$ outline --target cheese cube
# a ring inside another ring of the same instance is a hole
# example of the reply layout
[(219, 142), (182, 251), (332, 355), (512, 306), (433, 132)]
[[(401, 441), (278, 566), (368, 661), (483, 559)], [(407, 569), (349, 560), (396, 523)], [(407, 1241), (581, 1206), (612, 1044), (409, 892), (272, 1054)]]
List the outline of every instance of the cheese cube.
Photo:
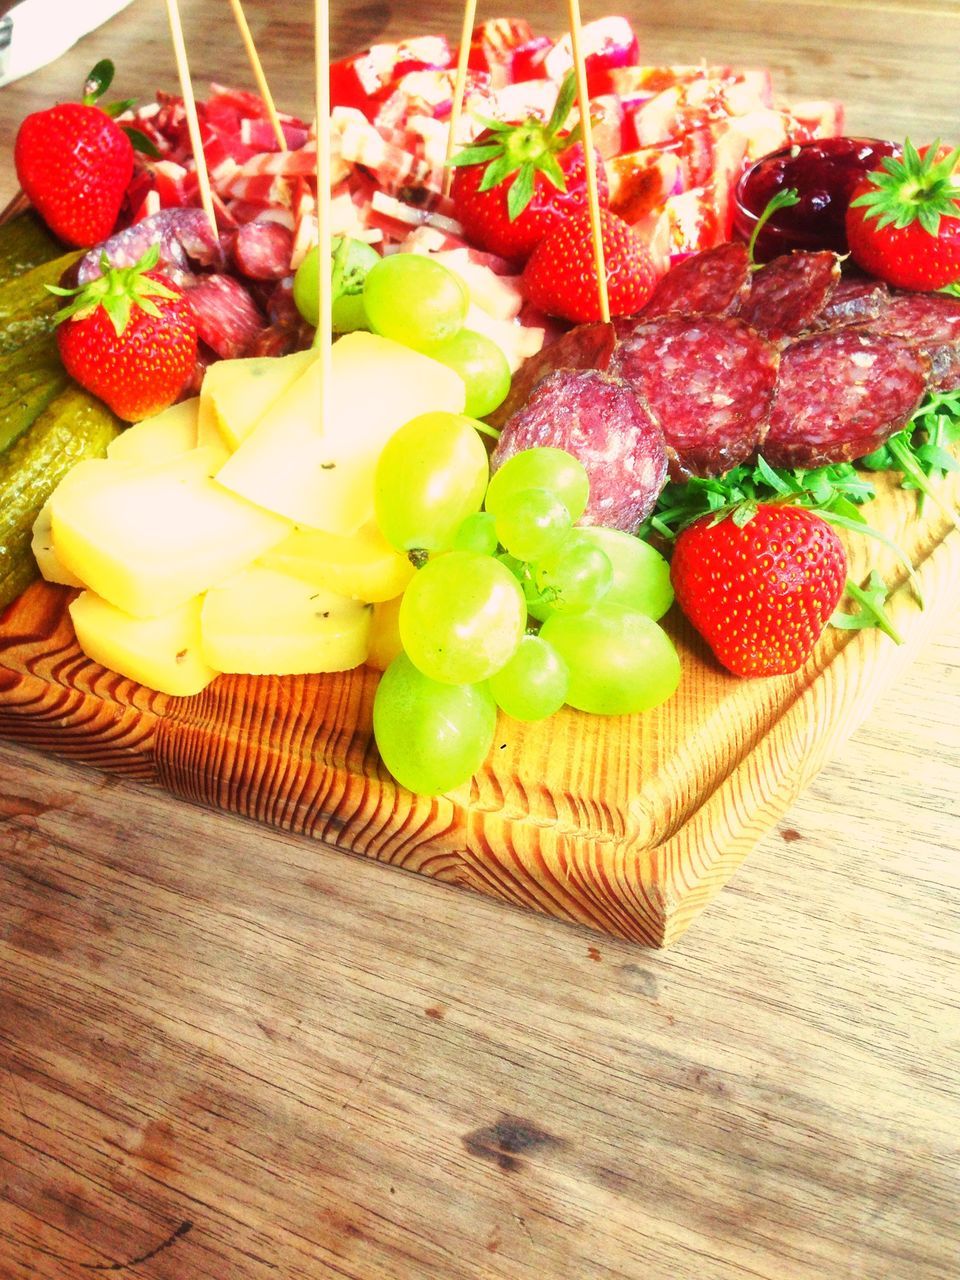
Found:
[(387, 439), (408, 420), (431, 410), (463, 411), (466, 390), (458, 374), (430, 358), (383, 337), (362, 331), (346, 335), (333, 345), (326, 421), (321, 421), (323, 363), (316, 360), (268, 410), (216, 476), (223, 485), (245, 498), (298, 524), (340, 535), (351, 535), (374, 516), (373, 477), (379, 455)]
[(200, 448), (164, 463), (147, 465), (104, 459), (85, 460), (76, 466), (54, 492), (51, 501), (53, 543), (64, 566), (105, 600), (136, 617), (155, 617), (169, 612), (256, 559), (290, 533), (290, 523), (237, 497), (210, 478), (211, 453)]
[(203, 653), (209, 663), (221, 671), (281, 675), (340, 671), (359, 666), (366, 660), (372, 607), (263, 566), (252, 566), (206, 594), (201, 617)]
[(201, 598), (194, 597), (167, 613), (153, 618), (136, 618), (118, 609), (90, 591), (85, 591), (70, 604), (69, 610), (81, 649), (92, 660), (151, 689), (174, 696), (188, 696), (198, 693), (219, 674), (207, 665), (202, 656), (200, 640)]

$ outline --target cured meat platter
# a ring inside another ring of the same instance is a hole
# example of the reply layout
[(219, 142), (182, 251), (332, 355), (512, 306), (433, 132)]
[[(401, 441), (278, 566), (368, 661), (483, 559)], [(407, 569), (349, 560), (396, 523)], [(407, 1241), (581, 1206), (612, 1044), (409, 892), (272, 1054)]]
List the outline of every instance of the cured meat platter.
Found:
[[(389, 752), (376, 722), (383, 689), (372, 644), (326, 666), (297, 666), (298, 658), (260, 667), (246, 602), (239, 625), (252, 658), (236, 659), (236, 634), (217, 634), (210, 602), (246, 572), (276, 588), (276, 547), (318, 531), (327, 556), (373, 519), (373, 482), (356, 510), (324, 479), (319, 506), (288, 464), (268, 497), (259, 474), (276, 464), (275, 439), (306, 413), (310, 334), (322, 325), (300, 285), (317, 231), (309, 175), (321, 167), (304, 121), (260, 112), (259, 100), (218, 87), (203, 111), (213, 191), (198, 190), (180, 101), (168, 98), (131, 118), (167, 158), (137, 166), (121, 192), (119, 232), (71, 242), (94, 248), (58, 280), (84, 322), (100, 271), (144, 272), (155, 260), (183, 296), (194, 346), (163, 405), (203, 389), (173, 411), (160, 460), (133, 452), (104, 405), (64, 386), (65, 371), (54, 361), (53, 405), (79, 406), (100, 430), (90, 457), (32, 513), (35, 558), (48, 581), (27, 586), (0, 615), (0, 734), (285, 830), (650, 946), (673, 943), (938, 624), (960, 585), (960, 536), (949, 515), (960, 488), (940, 450), (934, 501), (898, 484), (898, 472), (877, 470), (866, 515), (880, 542), (861, 536), (847, 506), (836, 587), (886, 608), (885, 629), (822, 627), (840, 595), (824, 603), (802, 657), (783, 661), (780, 618), (765, 679), (749, 679), (712, 636), (716, 656), (676, 605), (660, 621), (680, 679), (633, 714), (596, 701), (573, 653), (567, 705), (539, 722), (500, 714), (491, 740), (456, 785), (400, 786), (406, 762)], [(612, 203), (650, 247), (606, 324), (588, 285), (578, 298), (534, 278), (535, 248), (520, 281), (507, 258), (452, 218), (442, 163), (422, 112), (426, 92), (451, 92), (450, 49), (409, 73), (409, 50), (396, 54), (397, 78), (368, 93), (364, 58), (345, 60), (331, 82), (346, 97), (334, 111), (339, 230), (381, 267), (435, 254), (471, 293), (471, 314), (518, 374), (500, 410), (466, 409), (501, 434), (491, 465), (506, 468), (517, 451), (567, 447), (590, 476), (589, 522), (632, 534), (652, 515), (654, 536), (668, 537), (660, 493), (752, 463), (762, 443), (773, 481), (881, 450), (928, 393), (953, 392), (960, 363), (960, 324), (955, 301), (844, 274), (838, 245), (786, 254), (760, 270), (730, 237), (734, 186), (763, 140), (804, 146), (841, 138), (838, 103), (774, 109), (764, 75), (702, 68), (638, 69), (633, 33), (609, 19), (588, 62), (593, 89), (617, 108), (599, 127)], [(216, 566), (179, 596), (195, 566), (163, 564), (170, 525), (190, 516), (159, 503), (160, 524), (144, 541), (159, 566), (126, 565), (124, 539), (100, 520), (100, 490), (82, 504), (83, 474), (169, 496), (171, 476), (219, 510), (247, 508), (264, 534), (242, 562), (228, 548), (187, 547)], [(413, 399), (389, 432), (418, 414), (451, 419), (463, 405), (461, 381), (415, 351), (440, 352), (439, 338), (405, 339), (418, 308), (378, 310), (371, 266), (362, 296), (370, 334), (347, 336), (315, 385), (336, 401), (338, 368), (372, 372), (365, 351), (389, 357), (399, 403), (428, 363), (432, 399)], [(606, 608), (526, 593), (543, 552), (515, 553), (498, 515), (489, 560), (523, 606), (521, 629), (546, 637), (557, 614)], [(333, 588), (357, 628), (414, 579), (422, 583), (453, 545), (398, 538), (387, 551), (406, 573), (389, 595)], [(563, 97), (569, 48), (546, 41), (531, 65), (554, 68), (511, 83), (543, 118)], [(130, 407), (131, 387), (94, 386), (68, 358), (67, 322), (56, 339), (69, 373), (135, 427), (128, 440), (149, 440), (154, 408)], [(525, 23), (485, 24), (475, 55), (526, 68)], [(432, 681), (429, 648), (401, 607), (399, 638), (379, 670), (405, 662)], [(254, 418), (238, 420), (253, 377), (279, 387), (281, 360), (300, 362)], [(325, 437), (322, 470), (358, 468), (346, 430)], [(24, 569), (19, 543), (0, 550), (0, 590)], [(450, 666), (433, 683), (486, 690), (486, 674), (457, 675)], [(50, 364), (50, 306), (37, 312), (37, 352)], [(377, 413), (362, 397), (355, 434), (364, 437)], [(156, 639), (173, 617), (190, 642)], [(331, 611), (309, 605), (310, 625), (323, 631)], [(128, 639), (150, 633), (148, 663)], [(638, 206), (638, 172), (655, 194)], [(651, 147), (667, 119), (678, 135)], [(393, 517), (377, 508), (380, 542)], [(472, 92), (493, 99), (481, 74)], [(612, 293), (620, 288), (607, 248)]]

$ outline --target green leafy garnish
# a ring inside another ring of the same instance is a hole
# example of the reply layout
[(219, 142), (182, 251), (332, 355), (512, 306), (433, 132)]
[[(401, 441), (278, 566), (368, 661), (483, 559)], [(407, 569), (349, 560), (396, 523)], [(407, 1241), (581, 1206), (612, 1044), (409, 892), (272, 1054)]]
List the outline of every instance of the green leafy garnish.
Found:
[(875, 570), (870, 574), (866, 588), (847, 578), (846, 591), (858, 607), (855, 612), (850, 613), (840, 610), (835, 611), (829, 623), (837, 629), (858, 630), (876, 627), (892, 638), (898, 644), (902, 643), (902, 637), (893, 624), (885, 608), (891, 592), (880, 575)]
[(755, 248), (760, 232), (773, 214), (780, 209), (793, 206), (799, 203), (799, 195), (796, 188), (787, 188), (779, 191), (770, 199), (761, 214), (753, 230), (748, 242), (748, 256), (753, 270), (758, 270), (760, 264), (755, 263)]
[(743, 464), (716, 478), (691, 478), (687, 483), (669, 483), (662, 492), (653, 513), (641, 528), (641, 537), (654, 532), (671, 541), (682, 528), (700, 516), (713, 513), (719, 515), (743, 504), (786, 500), (823, 511), (835, 510), (847, 516), (859, 506), (875, 497), (874, 486), (849, 463), (841, 463), (810, 470), (774, 468), (761, 457), (755, 464)]
[(901, 488), (918, 490), (918, 511), (922, 513), (925, 497), (933, 502), (951, 523), (958, 525), (956, 512), (950, 509), (934, 487), (951, 472), (960, 471), (960, 461), (950, 450), (960, 442), (960, 389), (948, 392), (928, 393), (905, 427), (893, 436), (880, 448), (861, 460), (861, 465), (871, 470), (895, 470), (902, 474)]

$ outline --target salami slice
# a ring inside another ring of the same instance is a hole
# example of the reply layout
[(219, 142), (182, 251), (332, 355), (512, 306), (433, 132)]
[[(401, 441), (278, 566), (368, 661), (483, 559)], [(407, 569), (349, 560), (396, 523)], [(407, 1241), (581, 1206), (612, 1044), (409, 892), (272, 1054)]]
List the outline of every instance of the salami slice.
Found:
[(609, 366), (617, 338), (612, 324), (592, 323), (577, 326), (546, 346), (537, 354), (525, 361), (514, 375), (507, 398), (487, 419), (494, 427), (500, 427), (528, 401), (535, 387), (543, 378), (560, 369), (574, 370), (591, 368), (603, 371)]
[(746, 247), (740, 241), (723, 244), (704, 252), (692, 255), (671, 268), (658, 282), (650, 299), (639, 315), (643, 321), (672, 313), (679, 313), (690, 316), (709, 314), (721, 315), (734, 313), (750, 290), (750, 262)]
[(83, 284), (102, 275), (101, 259), (104, 254), (114, 267), (134, 266), (154, 244), (159, 246), (160, 254), (158, 268), (184, 287), (190, 283), (192, 259), (204, 266), (219, 262), (221, 257), (220, 243), (213, 233), (205, 213), (194, 207), (161, 210), (107, 239), (102, 245), (94, 247), (81, 259), (77, 272), (78, 283)]
[(869, 277), (841, 278), (820, 313), (815, 317), (812, 328), (816, 330), (824, 330), (854, 324), (866, 324), (873, 328), (878, 327), (873, 323), (882, 314), (890, 292), (883, 282)]
[(293, 244), (293, 232), (276, 222), (266, 221), (252, 221), (241, 226), (237, 231), (233, 251), (238, 270), (244, 275), (255, 280), (279, 280), (289, 274)]
[(519, 409), (505, 425), (491, 460), (494, 469), (518, 451), (543, 446), (563, 448), (581, 460), (590, 479), (590, 499), (581, 523), (607, 526), (629, 532), (635, 531), (653, 508), (667, 477), (667, 459), (662, 431), (643, 403), (625, 383), (596, 370), (559, 369), (539, 381), (526, 405)]
[(960, 298), (938, 293), (896, 293), (891, 295), (879, 316), (869, 327), (879, 332), (900, 336), (915, 346), (929, 358), (931, 366), (929, 384), (931, 390), (946, 391), (960, 388)]
[(855, 328), (842, 328), (801, 338), (783, 351), (780, 368), (780, 388), (762, 447), (764, 458), (775, 466), (807, 469), (862, 457), (880, 446), (901, 427), (916, 408), (926, 388), (929, 361), (906, 339)]
[(638, 326), (617, 348), (609, 370), (637, 389), (662, 425), (671, 461), (671, 474), (675, 479), (722, 474), (750, 457), (760, 442), (776, 393), (779, 351), (736, 317), (689, 318), (669, 315)]
[(828, 302), (840, 279), (840, 260), (836, 254), (826, 251), (814, 252), (795, 252), (777, 257), (757, 272), (753, 279), (749, 295), (740, 307), (739, 317), (773, 342), (796, 336), (810, 329)]
[(187, 290), (186, 297), (193, 311), (200, 339), (222, 358), (237, 358), (251, 348), (261, 331), (266, 327), (264, 319), (243, 285), (232, 277), (220, 273), (196, 278), (195, 284)]

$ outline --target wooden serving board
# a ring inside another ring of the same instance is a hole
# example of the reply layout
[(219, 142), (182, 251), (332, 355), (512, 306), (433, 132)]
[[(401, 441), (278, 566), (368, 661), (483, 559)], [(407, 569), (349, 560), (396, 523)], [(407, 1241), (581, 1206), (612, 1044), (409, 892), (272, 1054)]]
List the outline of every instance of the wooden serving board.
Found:
[(852, 574), (863, 581), (871, 564), (900, 585), (890, 609), (906, 641), (899, 647), (880, 632), (828, 630), (806, 667), (788, 678), (741, 680), (724, 673), (675, 610), (665, 621), (680, 650), (684, 677), (678, 695), (653, 713), (606, 719), (568, 710), (538, 726), (501, 719), (491, 756), (473, 782), (442, 798), (416, 797), (396, 785), (381, 765), (372, 739), (371, 710), (377, 675), (364, 669), (338, 676), (268, 678), (222, 676), (196, 698), (176, 699), (153, 693), (86, 660), (76, 646), (66, 610), (69, 591), (37, 583), (0, 618), (0, 734), (285, 830), (311, 835), (335, 846), (648, 945), (666, 946), (679, 936), (893, 680), (954, 604), (960, 582), (960, 537), (932, 508), (919, 520), (915, 496), (878, 479), (879, 498), (865, 509), (873, 525), (896, 538), (916, 565), (927, 604), (921, 612), (894, 558), (872, 539), (848, 540)]

